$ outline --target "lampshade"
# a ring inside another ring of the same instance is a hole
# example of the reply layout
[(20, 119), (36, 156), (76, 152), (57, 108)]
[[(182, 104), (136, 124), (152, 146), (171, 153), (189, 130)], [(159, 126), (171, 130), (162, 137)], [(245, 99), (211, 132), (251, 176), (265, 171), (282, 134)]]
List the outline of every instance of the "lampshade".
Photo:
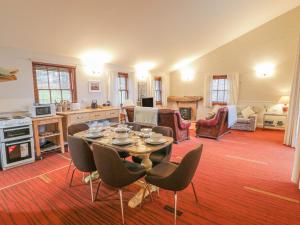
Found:
[(289, 104), (289, 96), (281, 96), (278, 102), (280, 104)]

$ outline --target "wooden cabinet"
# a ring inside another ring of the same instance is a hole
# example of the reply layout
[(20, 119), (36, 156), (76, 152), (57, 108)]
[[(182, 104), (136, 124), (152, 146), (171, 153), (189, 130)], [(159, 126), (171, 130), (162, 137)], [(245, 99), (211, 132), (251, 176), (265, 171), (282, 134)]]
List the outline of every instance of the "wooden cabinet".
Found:
[(120, 109), (116, 108), (108, 107), (104, 107), (106, 108), (92, 109), (84, 109), (75, 111), (59, 112), (56, 114), (63, 117), (63, 128), (64, 140), (67, 141), (67, 129), (69, 125), (80, 123), (86, 123), (91, 121), (108, 120), (112, 122), (119, 122), (119, 117)]
[(63, 152), (65, 151), (64, 146), (62, 119), (64, 117), (56, 115), (58, 116), (45, 117), (39, 118), (35, 118), (31, 121), (33, 122), (34, 137), (36, 154), (38, 158), (40, 158), (42, 153), (50, 151), (60, 149), (62, 153)]

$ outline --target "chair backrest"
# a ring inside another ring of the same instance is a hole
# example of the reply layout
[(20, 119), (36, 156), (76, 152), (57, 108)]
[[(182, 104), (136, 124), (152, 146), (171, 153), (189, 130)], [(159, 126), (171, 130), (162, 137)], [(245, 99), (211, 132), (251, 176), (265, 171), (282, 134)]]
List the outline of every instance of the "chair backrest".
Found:
[(75, 134), (89, 129), (89, 126), (85, 123), (77, 123), (79, 124), (74, 124), (69, 126), (68, 129), (68, 135), (72, 135), (73, 136)]
[(202, 153), (203, 145), (201, 144), (193, 150), (186, 154), (180, 163), (177, 168), (170, 176), (166, 178), (164, 182), (168, 184), (170, 190), (179, 191), (184, 189), (190, 184), (198, 166), (200, 159)]
[(172, 128), (163, 126), (157, 126), (153, 128), (152, 129), (153, 132), (162, 134), (164, 136), (173, 137), (173, 132)]
[(113, 187), (116, 188), (120, 188), (129, 184), (134, 180), (130, 172), (126, 167), (123, 162), (120, 158), (118, 153), (112, 148), (107, 147), (101, 145), (93, 144), (93, 153), (97, 170), (98, 170), (101, 180), (108, 185)]
[(86, 141), (81, 138), (69, 135), (68, 136), (68, 144), (70, 153), (74, 164), (77, 169), (83, 172), (91, 172), (96, 171), (96, 167), (94, 161), (93, 153), (89, 146), (89, 145)]

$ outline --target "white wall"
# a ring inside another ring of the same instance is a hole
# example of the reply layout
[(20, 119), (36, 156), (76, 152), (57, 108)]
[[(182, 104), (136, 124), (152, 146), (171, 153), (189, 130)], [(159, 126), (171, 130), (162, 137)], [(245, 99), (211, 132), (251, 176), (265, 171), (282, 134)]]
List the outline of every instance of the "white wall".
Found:
[[(240, 87), (239, 104), (244, 105), (250, 104), (256, 106), (261, 110), (263, 110), (264, 105), (268, 106), (276, 104), (281, 95), (288, 95), (290, 91), (298, 43), (300, 32), (300, 7), (295, 9), (265, 24), (225, 45), (194, 61), (191, 65), (196, 71), (196, 75), (194, 80), (190, 82), (183, 82), (180, 77), (180, 73), (176, 71), (170, 74), (170, 91), (171, 95), (198, 95), (203, 96), (203, 76), (206, 74), (224, 74), (237, 71), (240, 75)], [(255, 65), (265, 62), (271, 62), (275, 64), (275, 75), (269, 78), (261, 79), (256, 76)]]
[[(33, 52), (25, 50), (1, 47), (0, 50), (0, 67), (9, 68), (16, 68), (20, 71), (15, 82), (13, 81), (0, 83), (0, 112), (27, 111), (29, 107), (34, 101), (33, 81), (32, 70), (32, 61), (76, 66), (76, 74), (78, 101), (84, 106), (89, 105), (94, 98), (101, 104), (108, 100), (108, 93), (109, 89), (108, 84), (108, 77), (109, 71), (124, 72), (132, 72), (132, 69), (114, 65), (106, 65), (104, 72), (101, 76), (94, 76), (85, 72), (85, 68), (81, 65), (79, 59)], [(88, 93), (88, 80), (101, 80), (101, 93)]]

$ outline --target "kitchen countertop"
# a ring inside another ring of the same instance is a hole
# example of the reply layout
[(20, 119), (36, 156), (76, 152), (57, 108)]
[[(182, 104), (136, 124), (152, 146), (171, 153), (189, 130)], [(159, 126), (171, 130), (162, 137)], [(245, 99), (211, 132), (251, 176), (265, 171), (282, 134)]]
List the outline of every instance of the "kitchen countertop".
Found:
[(77, 110), (71, 111), (60, 112), (56, 112), (57, 115), (67, 115), (78, 114), (82, 113), (97, 112), (101, 111), (116, 110), (120, 110), (119, 108), (111, 107), (103, 107), (101, 108), (94, 109), (90, 108)]

